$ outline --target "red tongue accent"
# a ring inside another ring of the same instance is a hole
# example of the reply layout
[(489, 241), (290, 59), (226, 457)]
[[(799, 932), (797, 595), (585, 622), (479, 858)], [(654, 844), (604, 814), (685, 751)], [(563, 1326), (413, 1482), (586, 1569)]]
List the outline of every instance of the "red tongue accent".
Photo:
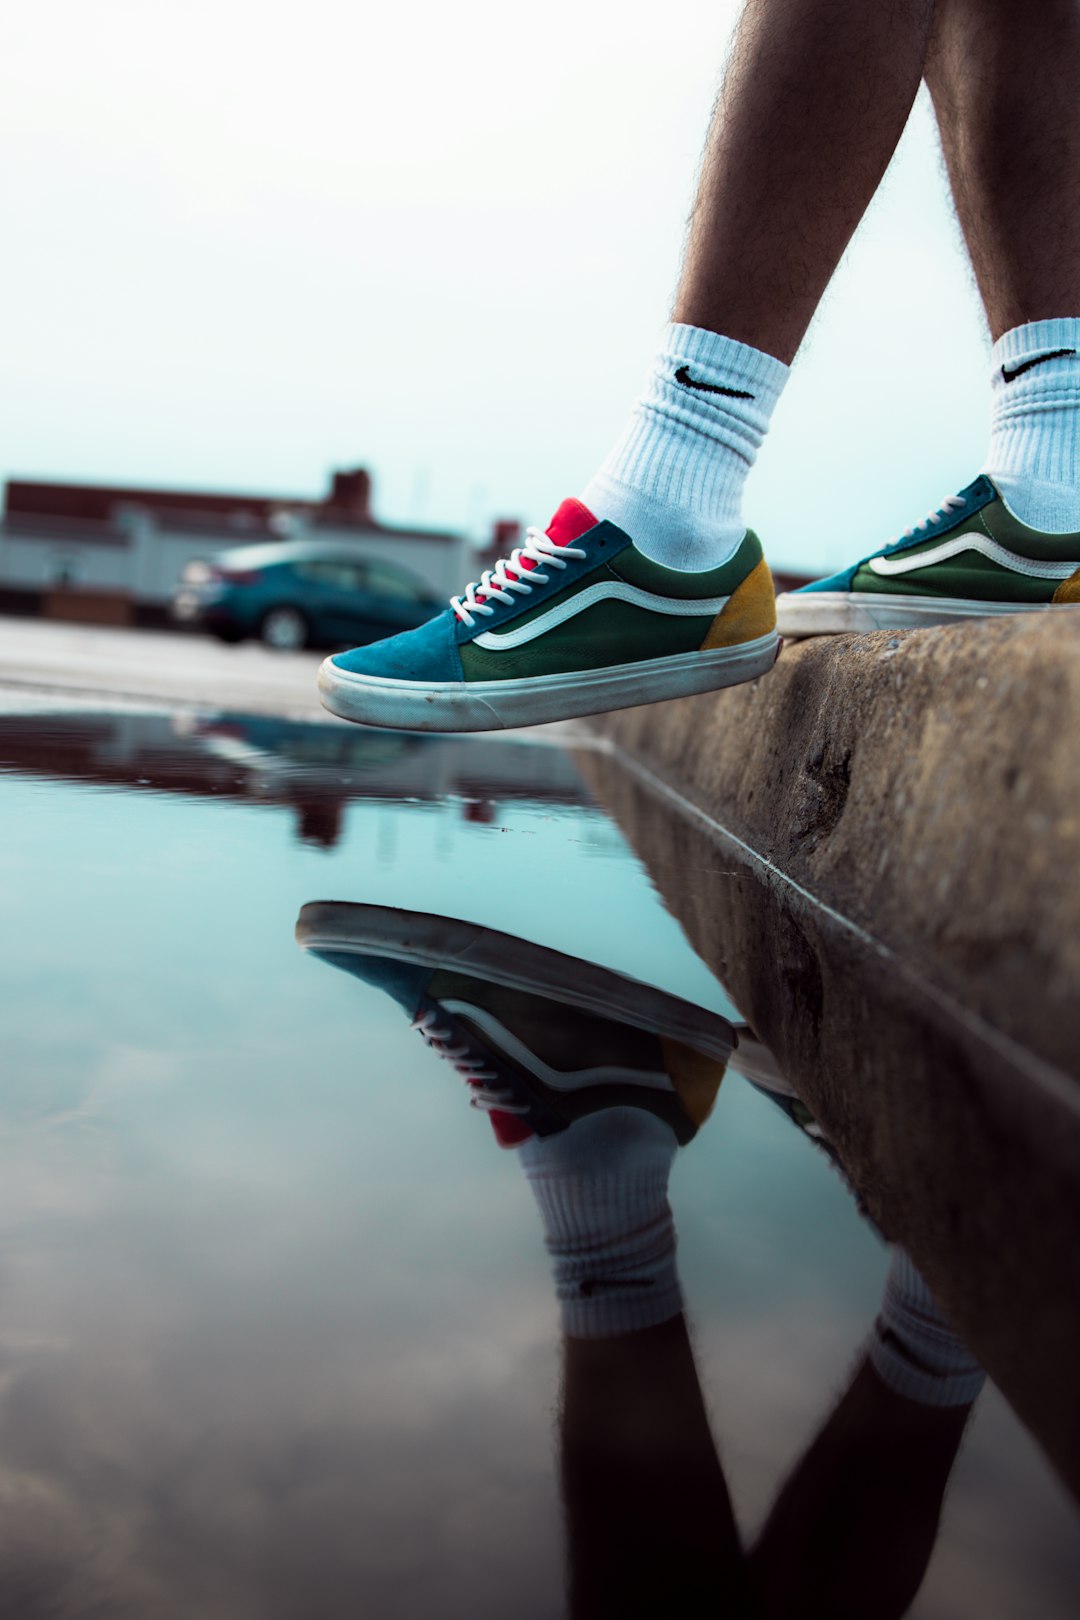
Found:
[(561, 503), (545, 533), (559, 546), (570, 544), (597, 525), (597, 518), (578, 499), (566, 499)]
[[(498, 1146), (505, 1148), (515, 1148), (535, 1134), (532, 1129), (519, 1115), (498, 1109), (487, 1111)], [(481, 1081), (469, 1080), (468, 1085), (474, 1090), (481, 1090)]]
[(496, 1140), (500, 1147), (508, 1149), (515, 1148), (535, 1134), (520, 1116), (496, 1110), (489, 1113), (489, 1117)]
[[(575, 498), (568, 498), (561, 503), (545, 533), (559, 546), (569, 545), (596, 526), (598, 521), (585, 505)], [(537, 564), (529, 558), (523, 558), (521, 565), (522, 570), (527, 572), (536, 568)], [(476, 600), (482, 603), (487, 599), (483, 593), (477, 592)], [(515, 570), (507, 570), (508, 577), (512, 579), (519, 577)]]
[[(596, 526), (598, 520), (578, 499), (568, 498), (560, 505), (546, 531), (547, 536), (559, 546), (569, 545)], [(522, 562), (522, 568), (527, 571), (536, 568), (537, 564), (526, 557)]]

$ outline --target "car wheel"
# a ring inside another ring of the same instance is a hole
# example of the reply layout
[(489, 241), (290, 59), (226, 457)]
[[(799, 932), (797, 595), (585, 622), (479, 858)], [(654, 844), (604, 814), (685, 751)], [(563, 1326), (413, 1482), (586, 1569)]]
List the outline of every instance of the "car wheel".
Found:
[(309, 643), (310, 627), (306, 616), (296, 607), (283, 603), (270, 609), (262, 617), (259, 628), (261, 639), (267, 646), (279, 651), (289, 651), (302, 649)]

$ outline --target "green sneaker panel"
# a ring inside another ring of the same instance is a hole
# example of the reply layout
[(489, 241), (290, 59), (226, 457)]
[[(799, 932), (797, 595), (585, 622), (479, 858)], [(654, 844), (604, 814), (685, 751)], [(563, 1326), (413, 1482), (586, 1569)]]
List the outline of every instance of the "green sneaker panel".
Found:
[(856, 569), (851, 589), (876, 594), (1042, 604), (1054, 601), (1062, 585), (1070, 579), (1080, 560), (1080, 534), (1047, 534), (1022, 523), (999, 495), (950, 530), (866, 560)]
[[(518, 647), (485, 648), (482, 635), (461, 645), (459, 652), (466, 682), (515, 679), (609, 667), (699, 651), (737, 589), (763, 562), (761, 544), (749, 531), (731, 560), (715, 569), (690, 573), (666, 568), (629, 546), (615, 558), (559, 592), (559, 605), (605, 582), (622, 583), (665, 602), (708, 603), (702, 614), (673, 614), (611, 597), (603, 598)], [(552, 612), (550, 599), (515, 617), (513, 632)], [(764, 634), (773, 627), (769, 622), (752, 633)]]
[(882, 595), (934, 598), (967, 599), (983, 601), (1046, 603), (1053, 600), (1061, 580), (1060, 576), (1044, 579), (1019, 573), (975, 552), (966, 552), (923, 568), (892, 575), (877, 573), (867, 564), (861, 565), (851, 585), (854, 591)]
[(474, 642), (461, 645), (460, 656), (466, 682), (525, 678), (607, 668), (698, 651), (713, 623), (716, 612), (678, 617), (658, 614), (630, 603), (609, 599), (596, 603), (562, 624), (556, 625), (522, 645), (497, 651), (487, 649)]
[[(666, 1073), (660, 1037), (646, 1031), (560, 1003), (543, 996), (497, 985), (449, 970), (437, 970), (428, 987), (429, 996), (443, 1004), (468, 1003), (495, 1020), (551, 1070), (568, 1075), (593, 1068), (616, 1069), (656, 1076)], [(492, 1030), (474, 1024), (477, 1035), (490, 1042)], [(457, 1016), (467, 1025), (473, 1022), (465, 1010), (457, 1010)]]
[(626, 582), (661, 597), (672, 599), (698, 599), (708, 597), (731, 596), (762, 559), (763, 553), (759, 538), (749, 529), (734, 555), (724, 564), (714, 569), (697, 572), (687, 572), (670, 569), (645, 556), (633, 546), (628, 547), (608, 564), (609, 571)]

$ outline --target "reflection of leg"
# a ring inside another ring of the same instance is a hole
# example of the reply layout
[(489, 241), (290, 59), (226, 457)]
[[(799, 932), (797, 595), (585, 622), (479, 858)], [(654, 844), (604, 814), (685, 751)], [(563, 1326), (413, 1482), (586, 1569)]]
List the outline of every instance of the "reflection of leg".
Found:
[(666, 1613), (684, 1619), (741, 1620), (745, 1612), (744, 1565), (724, 1478), (709, 1429), (685, 1322), (681, 1315), (658, 1326), (615, 1338), (599, 1340), (566, 1339), (564, 1396), (561, 1428), (562, 1476), (569, 1538), (571, 1615), (577, 1620), (651, 1620)]
[(524, 1144), (520, 1155), (540, 1210), (552, 1256), (565, 1333), (565, 1379), (561, 1428), (563, 1485), (568, 1525), (571, 1607), (574, 1620), (623, 1620), (661, 1614), (738, 1616), (743, 1564), (732, 1513), (697, 1379), (675, 1265), (675, 1232), (666, 1190), (676, 1142), (668, 1125), (642, 1110), (615, 1108), (577, 1122), (570, 1131)]
[(866, 1620), (891, 1620), (906, 1613), (924, 1577), (936, 1535), (945, 1489), (970, 1411), (984, 1378), (977, 1364), (945, 1323), (909, 1259), (898, 1249), (893, 1257), (881, 1312), (866, 1355), (830, 1418), (782, 1490), (752, 1556), (765, 1620)]

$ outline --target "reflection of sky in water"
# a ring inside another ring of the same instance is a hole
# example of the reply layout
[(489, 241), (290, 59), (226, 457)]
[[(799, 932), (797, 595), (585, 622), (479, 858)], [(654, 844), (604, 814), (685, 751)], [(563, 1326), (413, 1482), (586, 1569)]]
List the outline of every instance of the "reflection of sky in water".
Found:
[[(500, 804), (490, 822), (468, 821), (463, 803), (352, 802), (332, 853), (298, 844), (289, 810), (82, 789), (8, 777), (0, 786), (0, 918), (6, 943), (0, 1017), (4, 1072), (0, 1099), (0, 1499), (4, 1500), (3, 1611), (21, 1615), (206, 1616), (553, 1616), (563, 1583), (551, 1429), (557, 1379), (556, 1318), (536, 1216), (512, 1154), (499, 1153), (447, 1067), (427, 1052), (388, 998), (298, 952), (291, 934), (299, 905), (315, 898), (374, 901), (466, 916), (623, 969), (717, 1008), (726, 1004), (616, 832), (596, 810), (538, 803)], [(772, 1106), (729, 1075), (710, 1126), (679, 1160), (673, 1181), (683, 1267), (709, 1400), (738, 1503), (752, 1521), (839, 1387), (876, 1308), (884, 1256), (827, 1163)], [(915, 1616), (1065, 1616), (1077, 1568), (1067, 1510), (1030, 1442), (991, 1392), (956, 1472), (943, 1539)]]

